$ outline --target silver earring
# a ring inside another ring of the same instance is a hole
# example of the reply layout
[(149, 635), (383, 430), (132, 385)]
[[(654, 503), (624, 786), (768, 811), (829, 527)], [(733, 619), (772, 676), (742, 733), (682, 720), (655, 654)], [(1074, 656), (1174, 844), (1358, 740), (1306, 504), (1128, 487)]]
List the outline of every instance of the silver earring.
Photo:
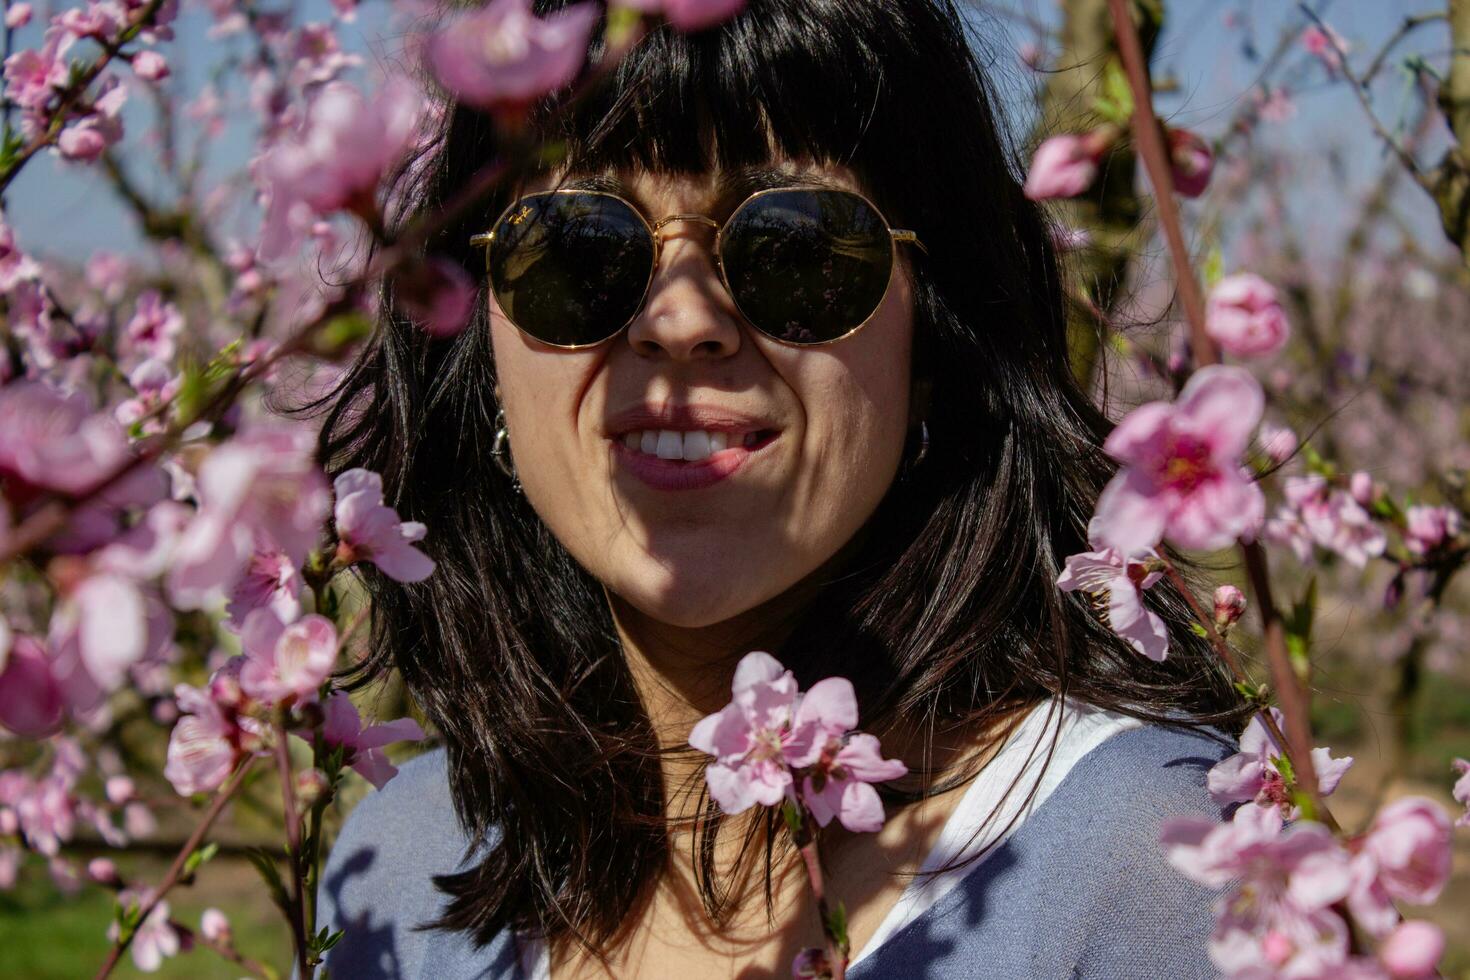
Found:
[(508, 477), (512, 479), (512, 489), (519, 493), (523, 493), (523, 489), (510, 457), (509, 448), (509, 436), (506, 424), (504, 408), (499, 408), (494, 421), (496, 429), (492, 446), (490, 452), (498, 468)]
[(920, 430), (921, 439), (919, 451), (913, 459), (903, 464), (900, 480), (907, 481), (913, 472), (926, 457), (929, 445), (929, 436), (926, 422), (921, 419)]

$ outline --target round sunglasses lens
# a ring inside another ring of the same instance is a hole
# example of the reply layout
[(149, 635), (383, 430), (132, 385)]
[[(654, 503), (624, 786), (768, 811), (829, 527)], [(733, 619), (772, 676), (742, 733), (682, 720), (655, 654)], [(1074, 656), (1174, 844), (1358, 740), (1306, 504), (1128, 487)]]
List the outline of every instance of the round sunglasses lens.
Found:
[(507, 317), (524, 332), (545, 343), (566, 346), (591, 345), (611, 337), (634, 315), (644, 297), (654, 257), (654, 243), (645, 224), (630, 207), (615, 197), (591, 192), (549, 192), (521, 198), (497, 224), (488, 251), (488, 270), (496, 300)]
[(751, 324), (769, 336), (788, 343), (822, 343), (840, 338), (865, 322), (879, 306), (887, 290), (893, 259), (893, 246), (888, 227), (878, 212), (859, 196), (838, 190), (783, 189), (760, 194), (741, 208), (727, 227), (721, 247), (724, 270), (737, 306)]

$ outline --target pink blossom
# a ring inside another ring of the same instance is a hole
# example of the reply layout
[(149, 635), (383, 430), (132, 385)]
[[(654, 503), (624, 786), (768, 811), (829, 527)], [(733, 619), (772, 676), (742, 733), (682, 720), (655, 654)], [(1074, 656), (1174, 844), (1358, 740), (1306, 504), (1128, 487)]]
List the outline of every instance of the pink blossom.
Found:
[(102, 294), (108, 302), (117, 302), (122, 296), (126, 288), (130, 266), (127, 259), (112, 252), (100, 250), (91, 255), (87, 261), (85, 269), (85, 275), (88, 285)]
[(459, 264), (443, 257), (434, 257), (395, 279), (395, 296), (403, 310), (431, 335), (443, 337), (457, 335), (466, 325), (472, 313), (477, 295), (476, 286)]
[(128, 381), (136, 393), (136, 397), (120, 402), (114, 410), (114, 418), (122, 425), (131, 426), (142, 421), (141, 432), (146, 435), (161, 433), (166, 427), (166, 413), (159, 411), (175, 397), (184, 379), (162, 360), (146, 359), (136, 365), (128, 375)]
[(1342, 55), (1351, 50), (1351, 46), (1333, 27), (1314, 24), (1307, 27), (1303, 32), (1300, 39), (1304, 48), (1323, 63), (1331, 74), (1342, 67)]
[(1313, 474), (1303, 477), (1290, 477), (1285, 482), (1285, 494), (1288, 508), (1295, 508), (1285, 513), (1278, 512), (1278, 521), (1299, 520), (1313, 542), (1323, 548), (1338, 554), (1357, 567), (1363, 568), (1371, 558), (1383, 554), (1387, 543), (1386, 533), (1350, 494), (1339, 489), (1331, 489), (1322, 475)]
[(1446, 506), (1415, 505), (1406, 510), (1405, 546), (1413, 553), (1420, 556), (1430, 554), (1458, 535), (1462, 527), (1462, 517), (1456, 509)]
[(1470, 761), (1456, 757), (1452, 764), (1454, 770), (1460, 774), (1460, 778), (1455, 783), (1451, 794), (1455, 800), (1466, 807), (1466, 812), (1457, 819), (1456, 826), (1470, 827)]
[(824, 949), (814, 947), (810, 947), (801, 950), (794, 959), (792, 965), (792, 975), (795, 980), (814, 980), (834, 976), (835, 972)]
[(131, 63), (134, 73), (139, 77), (147, 81), (156, 82), (170, 75), (170, 69), (165, 57), (154, 50), (138, 52), (133, 58)]
[(1243, 615), (1247, 607), (1247, 601), (1243, 592), (1235, 586), (1226, 584), (1218, 587), (1215, 591), (1213, 598), (1214, 619), (1217, 629), (1224, 630), (1234, 625)]
[(46, 30), (41, 48), (23, 48), (5, 59), (4, 74), (8, 97), (23, 109), (36, 113), (43, 111), (58, 91), (65, 86), (69, 73), (67, 52), (77, 38), (73, 35), (55, 26)]
[(281, 142), (252, 163), (252, 172), (269, 200), (258, 253), (265, 261), (282, 257), (299, 241), (301, 231), (315, 217), (344, 209), (368, 216), (376, 212), (375, 192), (384, 172), (400, 159), (416, 138), (420, 123), (422, 95), (407, 77), (392, 75), (371, 101), (347, 83), (333, 82), (324, 85), (310, 106), (304, 123), (296, 134)]
[[(143, 972), (156, 972), (161, 966), (164, 959), (179, 954), (181, 946), (180, 934), (169, 920), (170, 906), (166, 900), (160, 899), (135, 931), (130, 948), (131, 955), (136, 967)], [(128, 889), (119, 895), (119, 902), (125, 907), (131, 902), (141, 904), (146, 898), (146, 893)], [(115, 921), (108, 928), (108, 938), (116, 943), (120, 933), (119, 924)]]
[(1393, 900), (1426, 905), (1436, 900), (1449, 878), (1451, 863), (1451, 821), (1439, 805), (1422, 797), (1406, 797), (1389, 804), (1380, 811), (1366, 835), (1356, 842), (1352, 864), (1353, 886), (1347, 901), (1356, 921), (1375, 936), (1386, 936), (1399, 919)]
[[(462, 17), (428, 39), (425, 49), (433, 71), (439, 82), (465, 103), (487, 106), (528, 102), (569, 84), (584, 63), (590, 33), (600, 13), (594, 3), (576, 3), (544, 18), (533, 15), (530, 0), (493, 0), (485, 7)], [(696, 0), (687, 0), (679, 7), (709, 6)]]
[(318, 23), (307, 23), (298, 28), (291, 55), (295, 60), (290, 73), (290, 81), (293, 86), (301, 86), (326, 83), (335, 79), (345, 70), (359, 65), (362, 60), (360, 56), (343, 51), (333, 25)]
[[(1106, 603), (1108, 625), (1139, 653), (1156, 662), (1164, 661), (1168, 652), (1168, 632), (1163, 620), (1145, 607), (1141, 593), (1161, 579), (1163, 573), (1150, 563), (1158, 561), (1158, 554), (1150, 548), (1125, 559), (1119, 549), (1103, 546), (1090, 534), (1093, 550), (1068, 557), (1063, 571), (1056, 581), (1062, 591), (1082, 591)], [(1095, 521), (1089, 531), (1098, 530)]]
[(4, 20), (6, 28), (15, 29), (24, 26), (30, 22), (32, 15), (32, 4), (23, 2), (9, 5)]
[(127, 97), (127, 88), (119, 77), (109, 75), (101, 84), (88, 112), (77, 121), (70, 121), (57, 138), (56, 147), (64, 158), (85, 162), (95, 162), (105, 149), (119, 142), (124, 134), (121, 113)]
[(309, 550), (316, 544), (331, 503), (326, 482), (315, 463), (312, 434), (302, 427), (257, 428), (244, 432), (213, 450), (200, 467), (197, 483), (201, 509), (183, 535), (168, 579), (171, 598), (181, 609), (201, 608), (216, 594), (229, 594), (245, 571), (249, 558), (266, 543), (282, 551), (294, 566), (301, 567)]
[(1081, 135), (1064, 134), (1048, 138), (1038, 148), (1032, 160), (1024, 188), (1025, 196), (1032, 200), (1041, 200), (1075, 197), (1089, 188), (1097, 177), (1100, 159), (1107, 143), (1095, 133)]
[(738, 664), (732, 685), (733, 701), (723, 709), (702, 719), (691, 732), (690, 745), (717, 758), (706, 767), (706, 778), (712, 795), (726, 813), (739, 813), (753, 805), (775, 805), (783, 800), (796, 801), (793, 770), (805, 770), (802, 782), (802, 801), (823, 827), (835, 816), (850, 830), (876, 830), (884, 823), (881, 802), (869, 783), (899, 777), (908, 770), (901, 761), (882, 759), (876, 738), (851, 732), (857, 723), (858, 711), (854, 689), (848, 680), (834, 676), (815, 683), (804, 695), (798, 692), (795, 677), (766, 652), (748, 653)]
[(343, 747), (346, 751), (344, 761), (380, 790), (398, 772), (382, 751), (382, 746), (399, 741), (417, 741), (426, 737), (418, 723), (410, 718), (401, 718), (387, 723), (363, 727), (358, 711), (347, 692), (335, 691), (327, 700), (324, 707), (325, 720), (322, 731), (323, 738), (330, 745)]
[(49, 659), (43, 646), (32, 637), (17, 633), (12, 640), (8, 656), (0, 673), (0, 726), (21, 737), (35, 739), (43, 738), (59, 730), (64, 719), (64, 700), (60, 685), (53, 675)]
[(1194, 132), (1181, 129), (1169, 129), (1167, 133), (1171, 170), (1176, 192), (1182, 197), (1195, 198), (1201, 195), (1209, 184), (1214, 164), (1214, 154), (1209, 144)]
[(1193, 374), (1174, 403), (1152, 402), (1139, 407), (1122, 420), (1105, 441), (1104, 449), (1124, 465), (1100, 495), (1097, 507), (1097, 542), (1132, 555), (1155, 546), (1165, 536), (1182, 548), (1217, 549), (1254, 534), (1264, 518), (1264, 496), (1241, 469), (1240, 458), (1261, 415), (1265, 398), (1256, 380), (1240, 368), (1213, 364)]
[(1422, 980), (1435, 975), (1435, 970), (1444, 953), (1445, 939), (1443, 932), (1436, 925), (1419, 920), (1403, 922), (1385, 939), (1378, 951), (1379, 958), (1393, 978), (1405, 980)]
[(682, 31), (696, 31), (724, 22), (744, 8), (747, 0), (617, 0), (618, 5), (651, 14), (662, 14), (671, 25)]
[(119, 884), (121, 880), (114, 862), (104, 858), (95, 858), (89, 862), (86, 869), (87, 877), (91, 880), (99, 884), (110, 886)]
[(1277, 86), (1266, 86), (1255, 89), (1253, 96), (1259, 117), (1265, 121), (1279, 123), (1288, 121), (1296, 115), (1296, 105), (1285, 88)]
[(243, 573), (232, 591), (227, 609), (228, 615), (227, 626), (239, 630), (249, 612), (261, 608), (270, 608), (282, 622), (290, 623), (300, 615), (299, 598), (303, 582), (298, 570), (281, 549), (267, 545), (252, 554)]
[[(0, 476), (9, 478), (6, 493), (12, 500), (29, 501), (26, 487), (58, 491), (79, 496), (85, 494), (124, 463), (130, 452), (126, 436), (114, 420), (103, 414), (92, 414), (90, 401), (81, 393), (63, 393), (42, 382), (20, 381), (0, 387)], [(159, 487), (144, 488), (141, 484), (132, 487), (140, 500)], [(144, 466), (142, 473), (151, 472), (156, 483), (158, 474)]]
[(1350, 492), (1353, 498), (1357, 503), (1365, 508), (1371, 506), (1380, 495), (1380, 490), (1369, 473), (1362, 471), (1357, 471), (1350, 476)]
[(811, 751), (813, 731), (796, 732), (795, 714), (799, 699), (796, 678), (768, 653), (757, 651), (746, 654), (737, 666), (732, 685), (732, 702), (723, 709), (702, 719), (691, 731), (689, 742), (693, 747), (717, 758), (707, 766), (706, 776), (711, 794), (726, 813), (737, 814), (754, 805), (772, 806), (793, 793), (789, 759)]
[(0, 293), (9, 293), (19, 282), (39, 279), (41, 274), (40, 266), (16, 246), (13, 230), (0, 218)]
[(426, 535), (426, 527), (420, 522), (402, 522), (393, 508), (384, 505), (381, 476), (371, 471), (359, 468), (343, 472), (334, 482), (336, 497), (335, 519), (340, 542), (338, 554), (348, 563), (360, 560), (370, 560), (389, 577), (401, 582), (418, 582), (428, 577), (434, 570), (434, 562), (412, 545)]
[(159, 290), (149, 289), (139, 296), (134, 314), (125, 327), (125, 333), (131, 348), (145, 358), (167, 362), (173, 358), (177, 349), (177, 339), (184, 329), (184, 319), (174, 304), (165, 302)]
[(177, 792), (184, 796), (214, 791), (228, 778), (238, 757), (238, 749), (233, 739), (234, 727), (220, 708), (204, 691), (181, 685), (188, 693), (179, 692), (181, 707), (187, 706), (194, 711), (180, 718), (170, 735), (164, 774)]
[(239, 680), (246, 658), (237, 655), (215, 670), (208, 685), (203, 688), (180, 684), (173, 689), (178, 708), (186, 714), (175, 725), (170, 737), (164, 774), (179, 794), (186, 796), (202, 792), (212, 792), (224, 783), (241, 757), (262, 747), (262, 724), (249, 714), (258, 707), (242, 692)]
[(229, 946), (232, 942), (232, 930), (227, 916), (219, 909), (211, 907), (205, 909), (201, 916), (200, 932), (206, 941), (218, 945)]
[(1299, 448), (1298, 438), (1291, 429), (1266, 422), (1261, 425), (1257, 439), (1258, 444), (1273, 464), (1280, 465), (1288, 461)]
[(843, 738), (830, 736), (822, 743), (819, 754), (802, 783), (802, 799), (820, 826), (826, 826), (835, 815), (847, 830), (854, 832), (875, 832), (883, 827), (885, 816), (880, 797), (870, 784), (900, 778), (909, 771), (902, 761), (882, 758), (879, 740), (870, 734), (856, 733)]
[(1281, 810), (1247, 803), (1238, 809), (1232, 821), (1223, 824), (1206, 818), (1186, 817), (1167, 820), (1160, 835), (1171, 863), (1185, 875), (1212, 888), (1231, 886), (1216, 906), (1217, 919), (1208, 950), (1212, 961), (1227, 976), (1313, 977), (1346, 960), (1348, 949), (1346, 924), (1330, 908), (1347, 894), (1351, 881), (1347, 855), (1329, 831), (1318, 823), (1301, 823), (1283, 832)]
[(53, 653), (53, 672), (62, 686), (72, 713), (86, 715), (100, 707), (108, 695), (123, 685), (131, 668), (146, 657), (156, 654), (172, 634), (172, 618), (160, 602), (128, 577), (100, 571), (79, 581), (58, 605), (49, 625), (49, 645)]
[[(1285, 751), (1275, 740), (1258, 714), (1247, 726), (1240, 739), (1240, 752), (1218, 763), (1207, 775), (1207, 786), (1214, 800), (1222, 805), (1249, 800), (1262, 807), (1277, 807), (1285, 818), (1291, 818), (1298, 812), (1290, 797), (1291, 786), (1287, 785), (1278, 766), (1278, 760), (1285, 758)], [(1333, 759), (1328, 748), (1319, 747), (1312, 750), (1311, 756), (1320, 795), (1324, 797), (1331, 794), (1354, 761), (1352, 757)], [(1284, 717), (1278, 708), (1267, 708), (1278, 727), (1284, 725)]]
[(286, 626), (269, 608), (255, 609), (246, 617), (241, 630), (241, 640), (246, 659), (239, 676), (240, 687), (247, 695), (267, 704), (276, 704), (292, 699), (311, 700), (336, 663), (338, 640), (335, 626), (323, 616), (310, 614)]
[(1229, 355), (1243, 358), (1268, 356), (1280, 352), (1289, 337), (1290, 325), (1273, 285), (1254, 273), (1239, 273), (1221, 278), (1210, 291), (1206, 311), (1206, 331)]

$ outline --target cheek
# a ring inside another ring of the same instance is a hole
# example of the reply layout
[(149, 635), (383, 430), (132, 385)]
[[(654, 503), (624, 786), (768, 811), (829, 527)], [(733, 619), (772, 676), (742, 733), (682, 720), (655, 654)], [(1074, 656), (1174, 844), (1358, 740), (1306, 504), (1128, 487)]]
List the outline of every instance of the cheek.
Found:
[(549, 349), (529, 341), (491, 306), (490, 330), (500, 393), (510, 437), (512, 457), (527, 498), (553, 527), (565, 523), (564, 514), (574, 507), (571, 490), (581, 484), (586, 461), (581, 458), (577, 426), (578, 405), (597, 371), (600, 356), (593, 352), (572, 352)]
[(830, 513), (826, 522), (838, 534), (864, 522), (889, 488), (898, 468), (908, 427), (912, 317), (904, 291), (895, 289), (882, 310), (859, 333), (828, 347), (810, 351), (787, 351), (784, 374), (803, 406), (806, 422), (802, 452), (807, 461), (797, 496)]

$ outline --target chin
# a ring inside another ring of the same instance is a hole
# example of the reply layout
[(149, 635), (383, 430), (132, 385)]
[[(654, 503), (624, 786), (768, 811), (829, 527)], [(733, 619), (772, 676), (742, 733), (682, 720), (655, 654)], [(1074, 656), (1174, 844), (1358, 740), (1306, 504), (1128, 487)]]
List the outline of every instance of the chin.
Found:
[(730, 579), (710, 576), (707, 572), (696, 581), (685, 578), (661, 588), (651, 588), (648, 582), (624, 585), (613, 589), (622, 599), (648, 618), (666, 625), (686, 629), (697, 629), (714, 625), (732, 618), (758, 605), (762, 598), (754, 595), (744, 596), (730, 589)]

